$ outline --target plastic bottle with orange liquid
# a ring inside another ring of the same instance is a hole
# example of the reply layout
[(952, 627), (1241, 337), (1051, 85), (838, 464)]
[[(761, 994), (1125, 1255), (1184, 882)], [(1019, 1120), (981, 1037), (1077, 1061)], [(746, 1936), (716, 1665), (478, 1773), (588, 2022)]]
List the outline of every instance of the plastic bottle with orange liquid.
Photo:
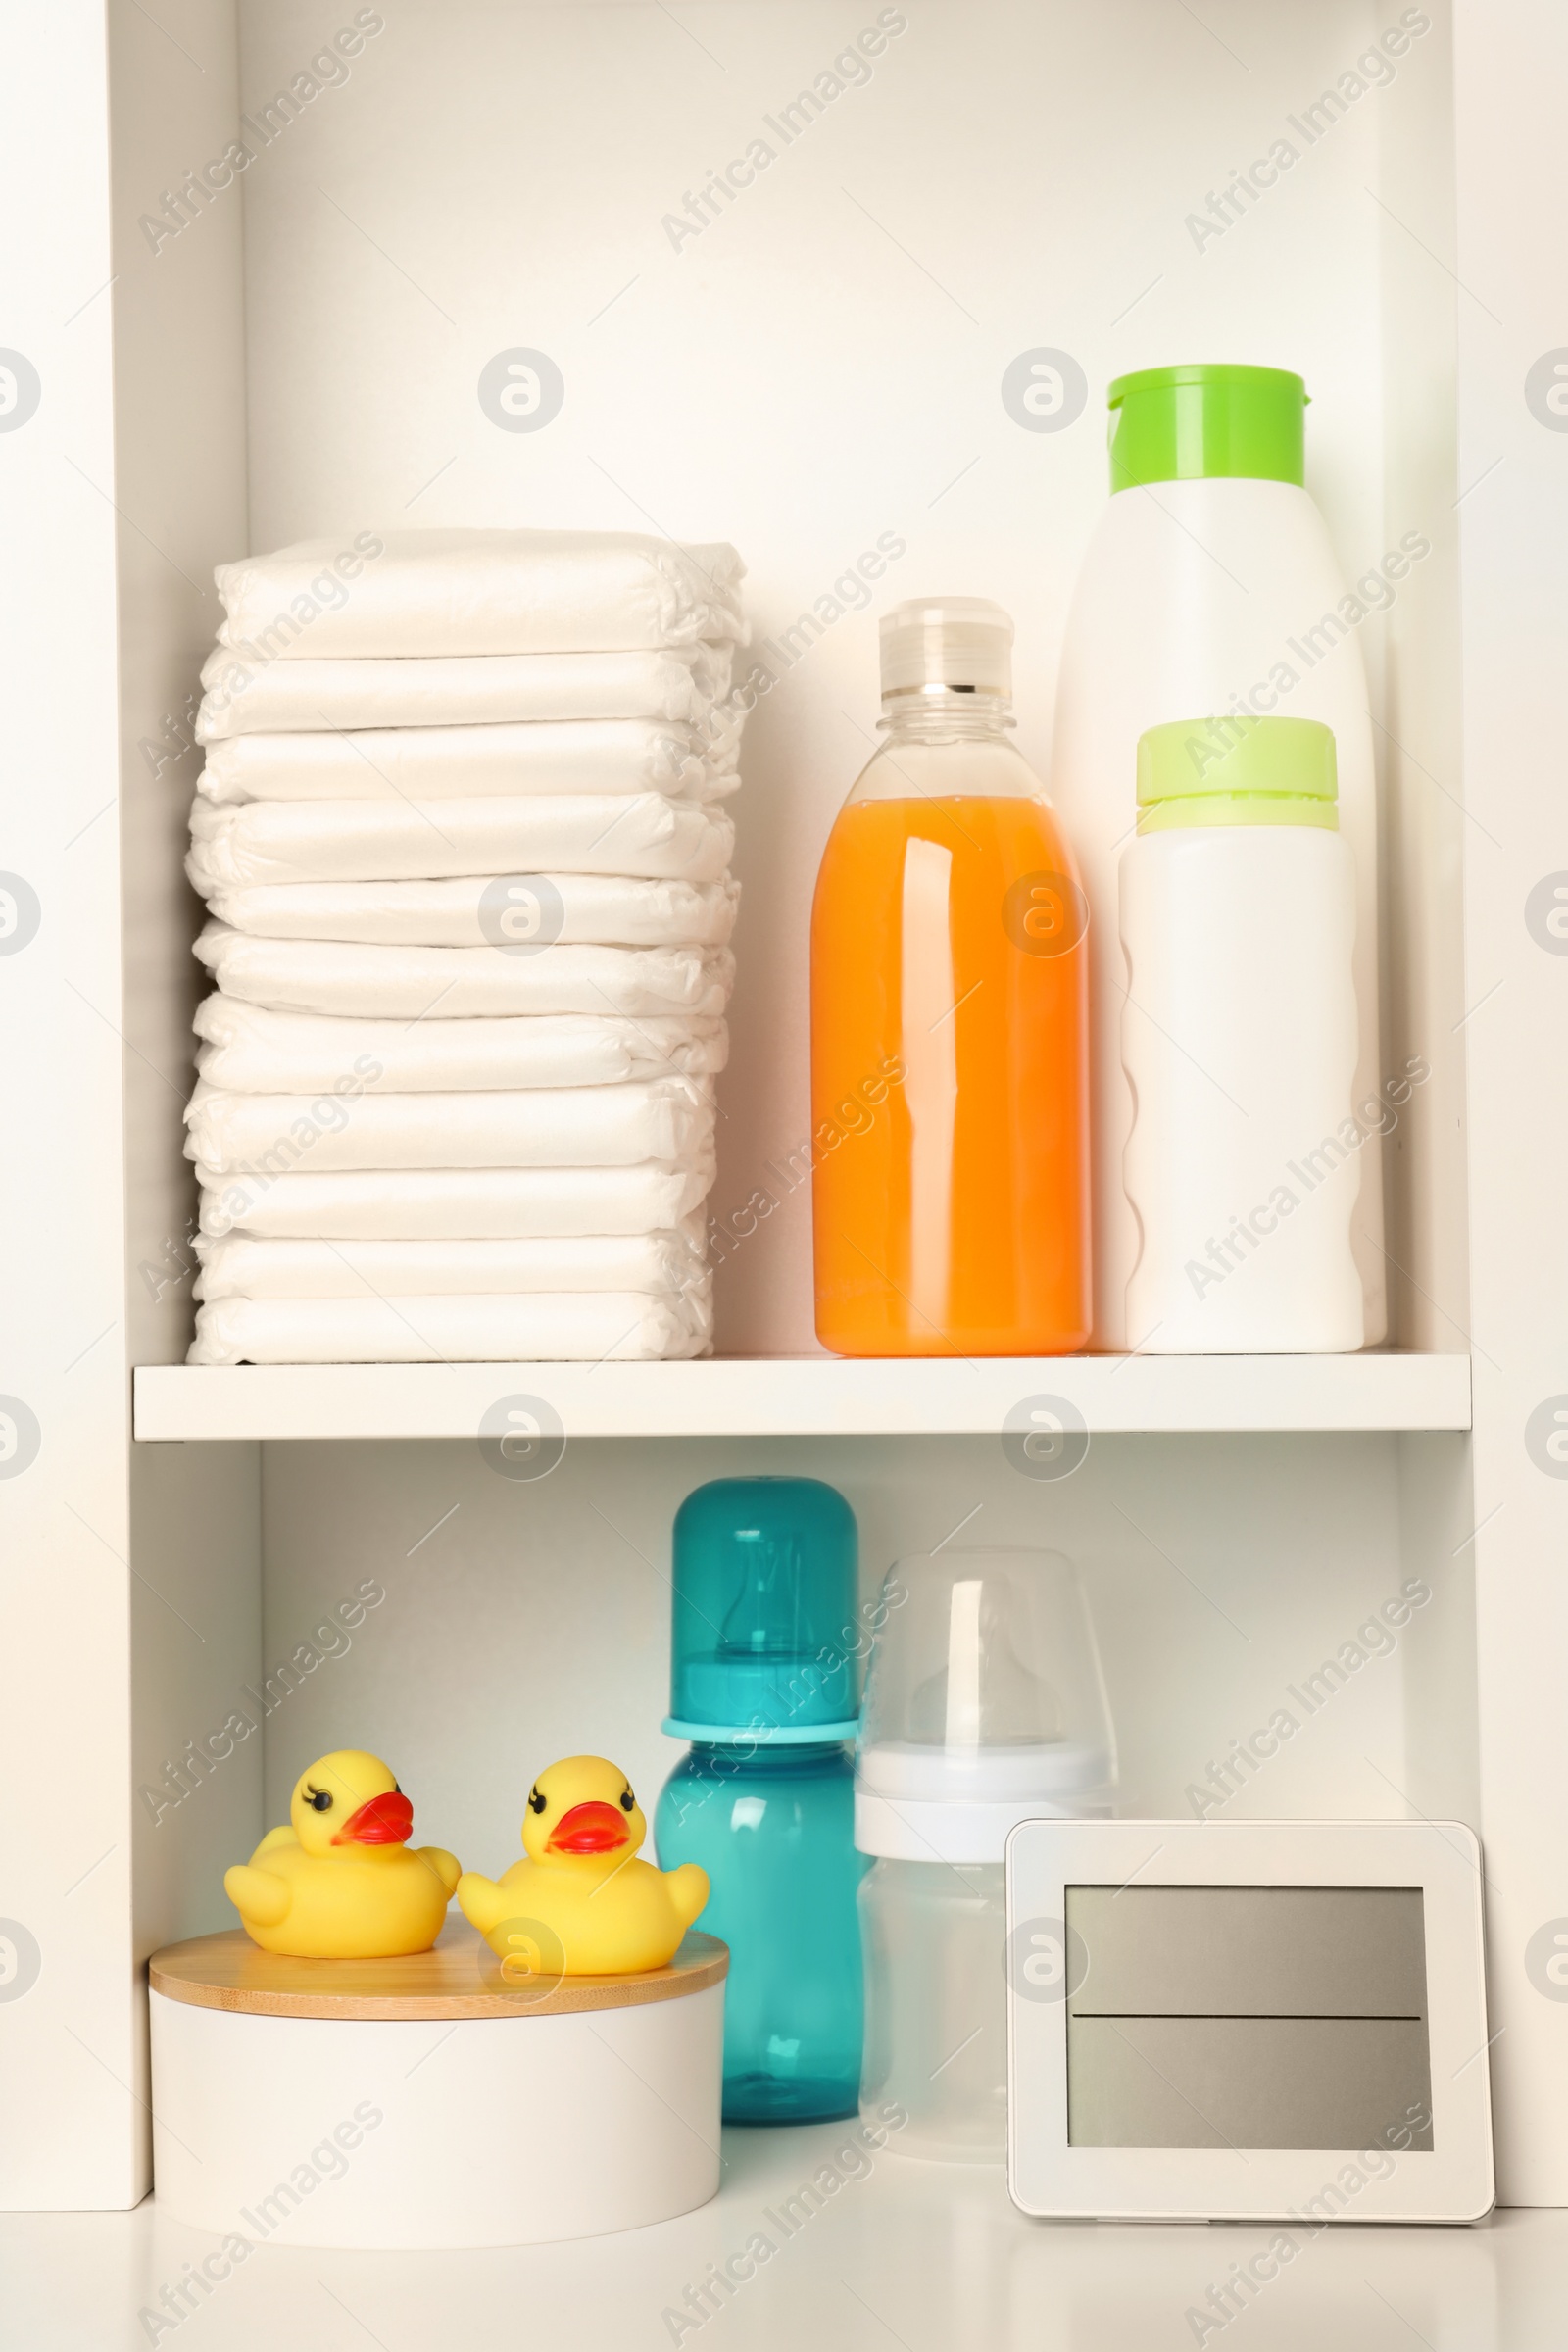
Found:
[(1009, 741), (1011, 621), (998, 606), (976, 598), (904, 603), (880, 621), (884, 741), (835, 820), (818, 874), (811, 928), (811, 1050), (816, 1332), (824, 1347), (848, 1356), (1053, 1354), (1081, 1349), (1089, 1333), (1088, 910), (1069, 851), (1038, 780)]

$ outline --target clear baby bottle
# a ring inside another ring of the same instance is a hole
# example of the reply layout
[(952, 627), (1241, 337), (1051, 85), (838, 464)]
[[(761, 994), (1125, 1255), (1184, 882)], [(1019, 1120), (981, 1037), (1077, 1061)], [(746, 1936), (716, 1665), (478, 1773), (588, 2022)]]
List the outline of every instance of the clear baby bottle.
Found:
[(906, 1558), (890, 1569), (879, 1601), (857, 1764), (855, 1833), (860, 1852), (875, 1858), (858, 1890), (865, 1971), (866, 2035), (860, 2105), (869, 2118), (891, 2099), (904, 2106), (909, 2121), (889, 2143), (905, 2154), (953, 2161), (1004, 2161), (1006, 2144), (1004, 1849), (1007, 1833), (1023, 1819), (1109, 1814), (1117, 1766), (1095, 1631), (1075, 1567), (1059, 1552), (997, 1549)]
[(686, 1497), (675, 1522), (671, 1713), (663, 1730), (692, 1742), (661, 1793), (654, 1828), (661, 1867), (695, 1861), (709, 1872), (712, 1893), (697, 1925), (731, 1947), (725, 2001), (723, 2115), (731, 2123), (795, 2123), (853, 2115), (859, 2089), (863, 2011), (857, 1886), (866, 1866), (854, 1841), (854, 1775), (848, 1746), (857, 1729), (858, 1667), (857, 1527), (851, 1507), (833, 1488), (809, 1479), (758, 1477), (712, 1481)]

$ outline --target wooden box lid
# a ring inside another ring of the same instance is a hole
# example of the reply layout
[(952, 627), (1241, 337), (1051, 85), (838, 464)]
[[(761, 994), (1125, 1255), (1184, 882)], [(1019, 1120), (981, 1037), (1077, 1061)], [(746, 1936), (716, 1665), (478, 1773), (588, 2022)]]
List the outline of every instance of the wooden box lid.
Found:
[(467, 1922), (449, 1921), (433, 1948), (417, 1955), (366, 1959), (300, 1958), (265, 1952), (241, 1929), (204, 1936), (165, 1947), (150, 1959), (150, 1988), (175, 2001), (233, 2012), (322, 2019), (401, 2021), (543, 2016), (633, 2006), (680, 1998), (720, 1982), (728, 1971), (728, 1947), (716, 1937), (690, 1931), (668, 1966), (638, 1974), (546, 1978), (509, 1989), (488, 1947)]

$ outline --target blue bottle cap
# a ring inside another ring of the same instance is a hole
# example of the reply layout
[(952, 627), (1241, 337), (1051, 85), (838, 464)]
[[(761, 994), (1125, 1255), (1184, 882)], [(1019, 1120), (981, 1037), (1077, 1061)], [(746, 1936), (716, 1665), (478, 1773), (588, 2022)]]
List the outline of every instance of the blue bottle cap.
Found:
[(853, 1512), (843, 1496), (825, 1483), (788, 1476), (710, 1481), (684, 1499), (675, 1519), (670, 1716), (664, 1728), (688, 1739), (732, 1740), (743, 1736), (778, 1745), (855, 1737), (858, 1705), (858, 1532)]

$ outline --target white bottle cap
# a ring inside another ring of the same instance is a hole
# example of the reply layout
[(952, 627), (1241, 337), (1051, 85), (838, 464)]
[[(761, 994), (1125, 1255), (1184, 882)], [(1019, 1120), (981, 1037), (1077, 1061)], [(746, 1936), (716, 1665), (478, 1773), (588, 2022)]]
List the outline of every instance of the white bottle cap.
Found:
[(987, 599), (960, 598), (907, 600), (880, 617), (881, 693), (884, 701), (912, 695), (980, 694), (1011, 700), (1010, 651), (1015, 630), (1007, 612)]
[(1029, 1818), (1093, 1816), (1110, 1811), (1116, 1775), (1114, 1742), (1092, 1620), (1077, 1571), (1063, 1554), (1042, 1550), (970, 1548), (902, 1559), (889, 1571), (876, 1605), (871, 1661), (857, 1759), (855, 1836), (858, 1850), (889, 1859), (1001, 1863), (1009, 1830)]
[(1107, 1818), (1114, 1806), (1113, 1758), (1109, 1752), (1067, 1740), (975, 1749), (966, 1758), (939, 1748), (897, 1742), (862, 1748), (858, 1760), (855, 1793), (855, 1844), (859, 1851), (879, 1858), (951, 1863), (1003, 1863), (1008, 1832), (1029, 1818)]

